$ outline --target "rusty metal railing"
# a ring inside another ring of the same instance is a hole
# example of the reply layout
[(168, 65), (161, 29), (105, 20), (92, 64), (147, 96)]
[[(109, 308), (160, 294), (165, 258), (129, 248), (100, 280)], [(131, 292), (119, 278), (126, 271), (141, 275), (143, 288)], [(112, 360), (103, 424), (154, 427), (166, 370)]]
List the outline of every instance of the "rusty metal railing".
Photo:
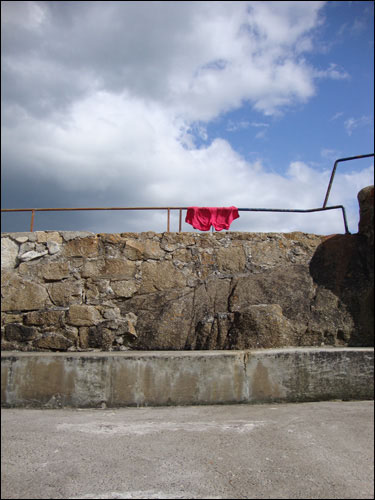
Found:
[[(167, 210), (167, 232), (170, 232), (170, 218), (171, 210), (179, 210), (179, 232), (182, 232), (182, 210), (186, 210), (190, 207), (90, 207), (80, 208), (35, 208), (13, 209), (1, 209), (1, 212), (31, 212), (31, 216), (30, 231), (33, 232), (35, 215), (36, 212), (56, 211), (89, 211), (114, 210), (118, 211), (139, 210)], [(349, 232), (345, 208), (343, 205), (327, 206), (328, 199), (338, 163), (350, 160), (365, 158), (374, 156), (374, 152), (373, 154), (369, 154), (337, 159), (334, 164), (327, 190), (324, 202), (322, 207), (309, 209), (287, 209), (265, 208), (238, 208), (238, 211), (255, 212), (270, 212), (293, 213), (305, 213), (318, 212), (337, 209), (341, 209), (342, 213), (345, 230), (345, 233), (350, 234)]]
[(343, 220), (345, 229), (345, 233), (350, 234), (348, 227), (346, 212), (344, 206), (340, 205), (325, 207), (309, 209), (274, 209), (252, 208), (238, 208), (239, 211), (243, 211), (266, 212), (283, 212), (304, 213), (319, 212), (329, 210), (337, 209), (341, 209), (342, 211)]
[[(112, 210), (121, 210), (125, 211), (130, 210), (167, 210), (167, 232), (170, 232), (170, 218), (171, 210), (179, 210), (179, 228), (178, 232), (182, 232), (182, 211), (188, 209), (188, 207), (89, 207), (87, 208), (37, 208), (15, 209), (2, 209), (1, 212), (31, 212), (31, 216), (30, 231), (33, 232), (34, 228), (35, 212), (58, 211), (69, 211)], [(238, 208), (238, 211), (255, 212), (282, 212), (305, 213), (316, 212), (337, 209), (341, 208), (344, 222), (345, 232), (349, 233), (345, 209), (342, 205), (338, 205), (334, 206), (309, 209), (285, 209), (263, 208)]]
[(170, 211), (176, 209), (180, 210), (179, 219), (179, 232), (181, 232), (182, 222), (182, 210), (189, 208), (187, 207), (96, 207), (76, 208), (70, 207), (68, 208), (36, 208), (14, 209), (1, 209), (1, 212), (31, 212), (30, 232), (33, 232), (35, 212), (58, 211), (92, 211), (113, 210), (117, 211), (138, 210), (167, 210), (167, 232), (170, 232)]
[(347, 161), (352, 160), (365, 158), (370, 157), (374, 157), (374, 153), (370, 154), (368, 154), (356, 156), (337, 159), (334, 164), (333, 170), (332, 170), (330, 179), (325, 197), (325, 199), (323, 203), (323, 208), (325, 208), (327, 203), (330, 192), (335, 174), (338, 163)]

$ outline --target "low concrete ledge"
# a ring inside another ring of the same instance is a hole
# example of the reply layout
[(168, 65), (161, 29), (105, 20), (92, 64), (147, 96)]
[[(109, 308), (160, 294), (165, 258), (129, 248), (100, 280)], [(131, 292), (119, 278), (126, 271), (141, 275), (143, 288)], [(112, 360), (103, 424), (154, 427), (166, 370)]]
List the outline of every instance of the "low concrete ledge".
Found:
[(105, 407), (177, 405), (288, 402), (331, 400), (354, 400), (373, 399), (374, 348), (282, 348), (278, 349), (236, 351), (149, 351), (109, 352), (56, 353), (26, 352), (2, 352), (2, 382), (1, 389), (2, 407), (42, 407), (47, 408), (70, 407)]

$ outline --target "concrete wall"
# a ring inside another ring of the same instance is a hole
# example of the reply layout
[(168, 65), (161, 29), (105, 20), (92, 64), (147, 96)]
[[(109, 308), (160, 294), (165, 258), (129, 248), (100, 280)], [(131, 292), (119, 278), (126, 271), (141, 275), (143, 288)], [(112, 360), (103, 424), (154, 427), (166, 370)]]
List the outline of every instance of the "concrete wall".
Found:
[(32, 406), (49, 408), (70, 407), (102, 407), (214, 404), (318, 401), (338, 399), (373, 399), (373, 348), (285, 348), (278, 349), (239, 351), (151, 352), (102, 353), (40, 353), (2, 352), (2, 404), (6, 407)]

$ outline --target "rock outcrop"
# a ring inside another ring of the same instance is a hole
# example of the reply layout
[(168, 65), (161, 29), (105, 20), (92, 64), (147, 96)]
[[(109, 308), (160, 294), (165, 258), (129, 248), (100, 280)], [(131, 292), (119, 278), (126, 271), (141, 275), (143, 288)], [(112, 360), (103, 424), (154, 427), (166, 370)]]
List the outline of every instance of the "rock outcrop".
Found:
[(53, 350), (60, 351), (99, 350), (161, 350), (236, 349), (326, 345), (373, 346), (374, 311), (373, 304), (374, 259), (373, 254), (373, 186), (359, 192), (361, 221), (358, 234), (322, 236), (297, 232), (280, 234), (227, 232), (209, 233), (152, 233), (95, 234), (84, 232), (37, 231), (32, 233), (2, 233), (2, 350)]

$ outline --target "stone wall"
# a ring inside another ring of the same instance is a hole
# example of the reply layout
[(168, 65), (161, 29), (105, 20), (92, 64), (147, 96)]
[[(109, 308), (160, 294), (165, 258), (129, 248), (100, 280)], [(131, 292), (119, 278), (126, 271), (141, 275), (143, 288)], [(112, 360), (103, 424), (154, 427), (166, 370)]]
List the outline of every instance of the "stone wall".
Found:
[(301, 233), (251, 233), (229, 232), (205, 233), (152, 233), (93, 234), (85, 232), (47, 231), (2, 234), (2, 349), (27, 351), (150, 350), (246, 349), (291, 346), (373, 346), (373, 186), (359, 192), (361, 215), (358, 234), (324, 236)]

